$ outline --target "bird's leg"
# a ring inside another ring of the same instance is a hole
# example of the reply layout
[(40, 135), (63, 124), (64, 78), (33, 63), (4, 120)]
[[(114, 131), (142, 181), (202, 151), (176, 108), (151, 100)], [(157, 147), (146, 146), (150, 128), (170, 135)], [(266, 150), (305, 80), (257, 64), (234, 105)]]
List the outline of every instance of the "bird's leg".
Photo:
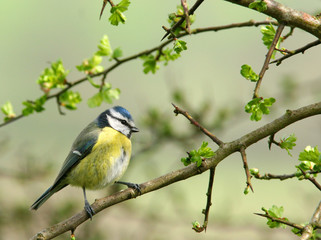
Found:
[(139, 185), (139, 184), (132, 183), (128, 182), (119, 181), (115, 181), (115, 183), (120, 184), (126, 185), (127, 187), (132, 188), (135, 190), (137, 190), (140, 195), (141, 193), (141, 189)]
[(82, 188), (83, 190), (85, 204), (84, 208), (89, 216), (92, 221), (92, 218), (95, 213), (95, 212), (89, 203), (86, 196), (86, 192), (85, 187)]

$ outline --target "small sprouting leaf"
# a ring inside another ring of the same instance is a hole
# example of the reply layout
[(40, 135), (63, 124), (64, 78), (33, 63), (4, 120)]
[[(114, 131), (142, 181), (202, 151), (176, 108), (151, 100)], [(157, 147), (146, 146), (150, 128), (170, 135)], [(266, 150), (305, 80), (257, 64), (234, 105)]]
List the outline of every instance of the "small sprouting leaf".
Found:
[(70, 110), (76, 110), (77, 108), (77, 104), (81, 102), (82, 99), (81, 98), (80, 94), (78, 92), (74, 92), (70, 90), (69, 90), (59, 95), (59, 100), (61, 105)]
[(249, 4), (249, 8), (254, 9), (255, 9), (260, 12), (263, 12), (267, 10), (267, 6), (266, 2), (265, 2), (261, 0), (258, 0)]
[(259, 174), (259, 169), (257, 168), (253, 168), (249, 169), (251, 175), (254, 176), (258, 176)]
[(151, 55), (145, 55), (140, 58), (144, 60), (143, 67), (144, 67), (143, 72), (146, 74), (150, 72), (152, 72), (154, 74), (157, 72), (155, 71), (159, 69), (159, 65), (158, 67), (157, 62), (154, 56), (150, 54)]
[(26, 107), (22, 110), (22, 114), (25, 116), (32, 114), (34, 111), (39, 112), (40, 112), (46, 109), (43, 106), (47, 99), (47, 95), (44, 95), (34, 101), (24, 101), (22, 104)]
[(102, 66), (98, 65), (102, 62), (102, 57), (98, 55), (95, 54), (92, 58), (84, 60), (81, 65), (76, 66), (76, 69), (77, 67), (78, 71), (82, 71), (86, 73), (87, 74), (95, 74), (103, 71), (104, 70)]
[(214, 156), (215, 154), (209, 146), (208, 148), (208, 144), (207, 142), (203, 142), (201, 146), (198, 150), (193, 150), (188, 153), (188, 157), (184, 158), (181, 158), (181, 160), (185, 166), (186, 166), (192, 163), (196, 163), (198, 167), (201, 166), (202, 160), (204, 158), (209, 158)]
[(57, 62), (52, 63), (50, 68), (46, 68), (38, 79), (37, 82), (41, 87), (42, 90), (46, 93), (48, 93), (51, 89), (56, 88), (64, 88), (66, 83), (66, 76), (68, 75), (69, 71), (64, 69), (63, 64), (61, 60), (55, 61)]
[(99, 92), (92, 97), (88, 99), (87, 103), (90, 108), (91, 106), (91, 108), (100, 106), (103, 101), (111, 104), (112, 103), (114, 99), (119, 99), (120, 91), (118, 88), (112, 89), (111, 84), (107, 83), (105, 83), (100, 92)]
[(100, 106), (103, 100), (102, 94), (99, 92), (87, 100), (87, 105), (91, 108), (97, 107)]
[(318, 149), (317, 146), (313, 148), (311, 146), (307, 146), (304, 151), (299, 154), (299, 160), (302, 161), (306, 161), (314, 163), (318, 165), (321, 165), (321, 154)]
[(3, 106), (2, 104), (1, 110), (5, 115), (4, 122), (6, 122), (10, 120), (11, 119), (16, 117), (16, 114), (14, 112), (13, 107), (11, 103), (12, 102), (7, 101)]
[(121, 48), (118, 48), (114, 49), (114, 50), (111, 58), (114, 59), (119, 58), (123, 56), (123, 53)]
[(273, 98), (269, 98), (265, 99), (261, 98), (255, 98), (249, 102), (248, 103), (245, 107), (245, 111), (248, 113), (251, 113), (250, 119), (253, 121), (253, 120), (258, 121), (262, 119), (263, 114), (267, 115), (270, 111), (269, 106), (270, 108), (275, 101), (275, 99)]
[(100, 40), (100, 44), (98, 45), (98, 49), (99, 49), (96, 53), (95, 55), (102, 56), (108, 56), (112, 54), (112, 48), (111, 48), (109, 40), (107, 35), (104, 35), (102, 39)]
[(187, 50), (186, 42), (182, 40), (176, 40), (174, 43), (174, 48), (173, 46), (174, 51), (178, 54), (180, 54), (182, 51)]
[(245, 64), (241, 66), (241, 70), (240, 72), (242, 76), (248, 80), (252, 81), (253, 82), (257, 82), (259, 79), (259, 75), (254, 72), (251, 67), (252, 66), (250, 66), (246, 64)]
[(297, 139), (294, 134), (291, 134), (289, 137), (281, 139), (280, 143), (280, 147), (283, 149), (287, 150), (288, 154), (291, 156), (292, 156), (289, 150), (292, 150), (295, 145), (296, 147), (296, 143), (295, 143)]
[[(276, 30), (274, 28), (272, 24), (269, 25), (261, 27), (261, 33), (263, 34), (262, 38), (263, 42), (264, 45), (269, 49), (273, 41), (275, 34), (276, 34)], [(276, 48), (280, 48), (280, 45), (281, 39), (280, 37), (276, 45)], [(276, 51), (273, 51), (273, 53), (271, 57), (273, 60), (275, 57), (275, 55)]]
[(130, 1), (128, 0), (122, 0), (120, 3), (112, 7), (110, 11), (111, 15), (109, 19), (110, 23), (113, 25), (118, 26), (119, 23), (125, 23), (127, 19), (126, 20), (126, 16), (122, 13), (125, 12), (127, 10), (129, 5), (130, 5)]
[[(268, 215), (274, 218), (283, 219), (281, 220), (288, 221), (288, 219), (283, 217), (282, 218), (284, 210), (283, 206), (279, 207), (278, 207), (275, 205), (274, 205), (268, 210), (264, 209)], [(280, 227), (285, 228), (286, 226), (286, 225), (279, 222), (274, 221), (270, 219), (268, 219), (267, 224), (270, 228), (276, 228)]]

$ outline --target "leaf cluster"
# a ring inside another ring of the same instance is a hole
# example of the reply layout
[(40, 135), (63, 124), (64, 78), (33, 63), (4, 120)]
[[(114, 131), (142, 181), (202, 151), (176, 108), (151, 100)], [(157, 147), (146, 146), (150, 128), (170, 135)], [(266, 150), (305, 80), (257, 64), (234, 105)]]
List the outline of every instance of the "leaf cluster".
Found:
[[(276, 33), (276, 31), (272, 24), (269, 25), (261, 27), (262, 39), (264, 45), (269, 49), (272, 43)], [(279, 38), (277, 43), (275, 47), (279, 49), (280, 48), (281, 38)], [(273, 51), (271, 58), (274, 59), (275, 57), (276, 51)]]
[(181, 158), (181, 163), (182, 161), (185, 166), (191, 165), (190, 164), (195, 162), (198, 167), (201, 166), (202, 161), (204, 158), (208, 158), (213, 157), (215, 153), (214, 153), (210, 147), (208, 147), (208, 142), (203, 142), (201, 146), (198, 150), (193, 150), (189, 152), (188, 153), (188, 157), (184, 158)]
[[(272, 206), (272, 207), (267, 210), (267, 209), (263, 207), (262, 209), (267, 215), (272, 217), (273, 218), (279, 219), (284, 221), (288, 221), (288, 219), (283, 217), (283, 214), (284, 210), (283, 206), (279, 207), (278, 207), (275, 205)], [(275, 221), (268, 219), (267, 224), (270, 228), (278, 228), (280, 227), (285, 228), (286, 226), (285, 224)]]
[(124, 24), (125, 23), (127, 19), (123, 12), (127, 11), (130, 4), (130, 1), (128, 0), (122, 0), (120, 3), (112, 7), (110, 11), (111, 15), (110, 14), (109, 20), (112, 25), (118, 26), (119, 22), (120, 23)]
[(242, 76), (248, 80), (250, 80), (252, 82), (257, 82), (259, 79), (259, 75), (257, 74), (253, 71), (251, 66), (246, 64), (245, 64), (241, 66), (241, 70), (240, 72)]
[(286, 150), (290, 156), (292, 156), (289, 150), (292, 150), (295, 145), (296, 147), (296, 143), (295, 143), (297, 139), (295, 135), (296, 134), (291, 134), (290, 136), (286, 138), (282, 138), (280, 142), (280, 146), (281, 148)]
[[(183, 7), (180, 5), (178, 5), (175, 13), (172, 13), (168, 15), (168, 22), (172, 28), (182, 17), (186, 17), (183, 15), (185, 15)], [(173, 34), (176, 36), (181, 33), (187, 32), (186, 31), (186, 26), (187, 28), (186, 21), (187, 20), (184, 20), (181, 25), (176, 28), (172, 33)], [(195, 21), (195, 16), (194, 14), (189, 16), (189, 22), (191, 26)]]
[(245, 107), (245, 111), (248, 113), (251, 113), (250, 119), (253, 121), (253, 120), (258, 121), (262, 119), (263, 114), (268, 114), (270, 113), (270, 109), (269, 109), (276, 100), (273, 98), (266, 98), (268, 99), (260, 98), (254, 98), (250, 102), (249, 101)]
[[(300, 164), (296, 166), (298, 168), (296, 176), (297, 176), (299, 180), (303, 180), (305, 178), (311, 176), (307, 173), (304, 177), (303, 175), (301, 171), (301, 170), (305, 171), (312, 170), (316, 172), (321, 172), (321, 154), (316, 145), (314, 148), (310, 146), (308, 146), (303, 150), (305, 151), (300, 152), (298, 161), (299, 160), (301, 162)], [(316, 174), (313, 175), (316, 176)]]

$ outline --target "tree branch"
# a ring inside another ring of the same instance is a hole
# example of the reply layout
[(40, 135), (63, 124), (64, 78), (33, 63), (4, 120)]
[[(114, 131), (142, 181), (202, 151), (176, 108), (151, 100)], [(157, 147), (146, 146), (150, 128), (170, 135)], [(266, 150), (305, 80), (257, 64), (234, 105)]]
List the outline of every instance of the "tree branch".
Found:
[[(192, 164), (186, 167), (169, 173), (157, 178), (144, 183), (140, 185), (141, 189), (141, 195), (154, 191), (179, 181), (181, 181), (204, 172), (215, 167), (223, 160), (234, 152), (240, 151), (241, 147), (247, 147), (266, 137), (270, 136), (272, 134), (277, 132), (293, 123), (308, 117), (321, 114), (321, 101), (292, 111), (288, 109), (285, 114), (279, 118), (231, 142), (222, 144), (215, 153), (213, 157), (203, 161), (201, 166), (197, 168), (196, 164)], [(30, 239), (50, 239), (70, 230), (74, 230), (82, 223), (88, 219), (87, 213), (83, 210), (70, 218), (55, 225), (47, 228), (38, 233)], [(129, 188), (122, 191), (95, 201), (92, 205), (92, 207), (96, 213), (98, 213), (106, 208), (121, 202), (140, 196), (132, 189)]]
[(309, 223), (309, 224), (304, 227), (300, 240), (307, 240), (311, 238), (312, 236), (314, 227), (319, 224), (319, 223), (321, 219), (321, 201), (320, 201)]
[[(320, 39), (321, 37), (321, 19), (314, 16), (312, 16), (307, 13), (296, 10), (279, 3), (273, 0), (263, 0), (267, 5), (267, 10), (263, 11), (262, 13), (274, 18), (279, 22), (285, 25), (299, 28), (305, 31), (310, 33), (316, 37)], [(229, 2), (246, 7), (248, 7), (250, 3), (254, 2), (256, 0), (224, 0)]]
[[(105, 81), (107, 74), (117, 68), (121, 65), (125, 63), (136, 59), (144, 55), (147, 55), (157, 51), (161, 51), (164, 47), (168, 45), (174, 41), (174, 39), (170, 39), (155, 47), (138, 53), (123, 59), (117, 59), (115, 63), (106, 69), (102, 72), (95, 74), (87, 75), (92, 78), (102, 76), (102, 81)], [(218, 26), (203, 28), (197, 28), (192, 30), (191, 34), (197, 34), (214, 31), (214, 32), (228, 29), (244, 27), (248, 27), (272, 24), (278, 24), (274, 21), (255, 21), (251, 20), (245, 22), (229, 24), (229, 25)], [(56, 93), (47, 96), (47, 100), (58, 97), (65, 92), (74, 87), (88, 80), (87, 76), (79, 79), (73, 82), (69, 82), (67, 86), (63, 89)], [(14, 117), (7, 121), (0, 124), (0, 128), (14, 122), (25, 117), (23, 114), (21, 114)], [(184, 37), (190, 34), (187, 33), (182, 33), (176, 37)]]
[(293, 51), (292, 51), (284, 56), (269, 63), (271, 64), (276, 63), (277, 66), (281, 64), (283, 60), (284, 60), (295, 55), (300, 53), (304, 54), (305, 51), (310, 48), (318, 45), (321, 44), (321, 42), (320, 40), (316, 40), (316, 41), (310, 43), (304, 46)]

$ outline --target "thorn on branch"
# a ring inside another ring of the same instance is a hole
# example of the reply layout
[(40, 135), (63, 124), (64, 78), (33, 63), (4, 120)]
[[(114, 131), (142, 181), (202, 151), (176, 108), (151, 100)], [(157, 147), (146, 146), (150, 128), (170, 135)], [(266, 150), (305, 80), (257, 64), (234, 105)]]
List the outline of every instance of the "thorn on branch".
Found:
[(56, 98), (57, 103), (58, 111), (60, 115), (65, 115), (65, 112), (63, 112), (61, 107), (64, 105), (60, 102), (59, 96), (61, 95), (57, 95)]
[[(167, 33), (165, 34), (161, 40), (161, 41), (165, 39), (171, 32), (175, 31), (175, 29), (176, 29), (184, 22), (185, 18), (182, 17), (179, 21), (174, 24), (170, 29), (166, 30), (165, 30), (163, 26), (163, 28)], [(204, 0), (197, 0), (196, 2), (188, 12), (187, 16), (193, 15), (196, 9), (202, 4)]]
[(268, 143), (269, 149), (270, 151), (271, 149), (272, 144), (274, 144), (278, 146), (280, 146), (280, 143), (274, 140), (274, 138), (275, 134), (271, 134), (273, 135), (270, 135)]

